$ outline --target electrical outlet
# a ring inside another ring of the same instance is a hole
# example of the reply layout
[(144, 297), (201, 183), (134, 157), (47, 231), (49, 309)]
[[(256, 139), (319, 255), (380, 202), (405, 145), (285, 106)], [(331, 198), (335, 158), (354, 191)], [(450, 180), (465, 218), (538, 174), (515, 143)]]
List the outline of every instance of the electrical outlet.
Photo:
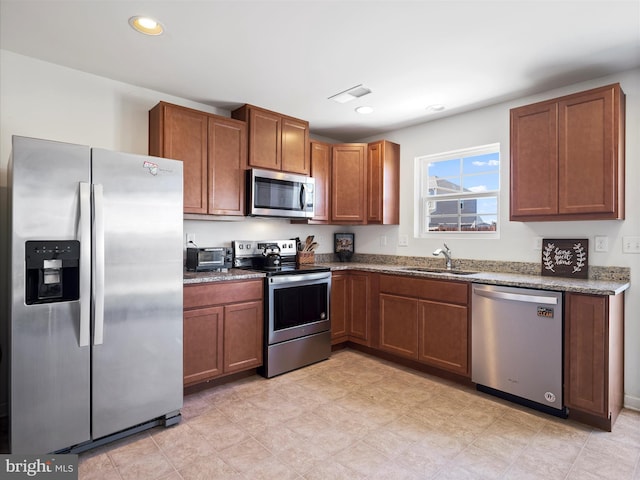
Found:
[(594, 248), (596, 252), (608, 252), (608, 237), (606, 236), (596, 236), (595, 239), (595, 244)]
[(384, 247), (387, 246), (387, 237), (386, 235), (382, 235), (381, 237), (380, 235), (380, 246)]
[(623, 253), (629, 253), (640, 254), (640, 237), (634, 236), (623, 236)]
[(403, 247), (407, 247), (409, 243), (408, 236), (409, 235), (404, 234), (403, 235), (399, 235), (398, 244), (398, 246)]
[(543, 238), (541, 237), (534, 237), (533, 240), (532, 246), (533, 250), (541, 250), (542, 248), (542, 244)]
[(191, 243), (195, 244), (196, 234), (194, 233), (186, 233), (186, 245), (190, 245), (190, 243)]

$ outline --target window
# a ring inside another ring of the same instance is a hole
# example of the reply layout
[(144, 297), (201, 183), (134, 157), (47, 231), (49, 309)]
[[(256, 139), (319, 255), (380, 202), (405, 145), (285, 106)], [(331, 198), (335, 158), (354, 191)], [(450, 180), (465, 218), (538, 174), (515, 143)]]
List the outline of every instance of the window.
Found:
[(418, 236), (426, 236), (431, 234), (464, 233), (494, 234), (498, 231), (499, 203), (499, 170), (500, 164), (499, 143), (484, 146), (420, 157), (416, 157), (416, 184), (419, 193), (418, 218)]

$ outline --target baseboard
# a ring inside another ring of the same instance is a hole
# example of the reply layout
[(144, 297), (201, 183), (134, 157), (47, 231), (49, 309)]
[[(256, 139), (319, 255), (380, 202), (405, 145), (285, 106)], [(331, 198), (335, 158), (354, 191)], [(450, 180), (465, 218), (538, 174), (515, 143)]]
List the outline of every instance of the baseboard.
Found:
[(628, 394), (624, 396), (624, 407), (627, 408), (638, 411), (640, 411), (640, 399), (639, 397), (635, 397)]

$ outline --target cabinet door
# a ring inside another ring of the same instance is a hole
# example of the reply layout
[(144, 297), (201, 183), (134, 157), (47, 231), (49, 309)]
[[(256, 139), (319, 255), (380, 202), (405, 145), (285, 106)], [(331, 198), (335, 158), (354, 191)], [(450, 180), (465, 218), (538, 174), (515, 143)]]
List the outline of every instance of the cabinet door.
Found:
[(206, 114), (185, 108), (168, 104), (160, 103), (150, 113), (150, 138), (149, 153), (160, 157), (176, 159), (183, 161), (184, 201), (184, 213), (206, 214), (208, 206), (207, 195), (207, 132), (208, 118)]
[(413, 359), (418, 359), (418, 300), (386, 294), (380, 294), (380, 349), (397, 355)]
[(331, 163), (331, 145), (315, 141), (311, 143), (311, 175), (315, 180), (315, 204), (313, 221), (325, 223), (329, 222), (330, 204), (330, 185)]
[(538, 215), (554, 215), (558, 213), (558, 150), (557, 127), (557, 103), (547, 102), (527, 106), (511, 110), (511, 130), (510, 147), (511, 151), (510, 218), (515, 221), (520, 217)]
[(277, 170), (281, 170), (281, 147), (282, 119), (281, 115), (255, 108), (249, 108), (249, 161), (249, 166)]
[(468, 348), (468, 311), (467, 307), (428, 301), (419, 301), (419, 360), (434, 366), (464, 375), (469, 375)]
[(368, 179), (367, 184), (367, 223), (382, 223), (383, 215), (383, 142), (377, 142), (368, 145), (368, 150), (367, 155), (368, 159), (367, 172)]
[(351, 273), (349, 276), (349, 333), (349, 340), (361, 344), (368, 345), (370, 338), (370, 324), (369, 320), (370, 314), (370, 282), (369, 275), (365, 273)]
[(342, 144), (332, 146), (331, 219), (332, 223), (355, 224), (363, 224), (366, 220), (366, 182), (367, 178), (365, 157), (366, 144)]
[(309, 133), (309, 126), (308, 122), (287, 117), (282, 117), (281, 163), (281, 168), (283, 171), (297, 173), (306, 175), (310, 175), (310, 156)]
[(183, 354), (184, 384), (188, 385), (211, 379), (223, 373), (223, 347), (222, 343), (223, 335), (223, 307), (211, 307), (184, 311), (183, 321)]
[(368, 145), (368, 158), (367, 173), (368, 177), (367, 188), (367, 223), (378, 224), (399, 224), (399, 177), (400, 145), (383, 140)]
[(614, 95), (619, 89), (611, 87), (588, 92), (583, 95), (574, 95), (559, 103), (559, 212), (569, 214), (611, 213), (615, 214), (617, 210), (618, 156), (618, 129), (616, 107), (619, 103), (614, 101)]
[(607, 360), (608, 356), (607, 307), (606, 297), (567, 293), (565, 297), (565, 353), (566, 357), (565, 366), (565, 376), (567, 384), (565, 395), (566, 405), (601, 416), (607, 416), (608, 409), (607, 400)]
[(246, 124), (242, 122), (218, 117), (210, 117), (208, 125), (208, 158), (209, 198), (208, 213), (220, 215), (232, 215), (243, 216), (245, 212), (245, 180), (247, 164), (247, 151)]
[(331, 334), (332, 344), (341, 343), (347, 341), (347, 321), (349, 308), (348, 297), (348, 274), (333, 274), (331, 288)]
[(263, 365), (263, 303), (259, 301), (249, 302), (229, 305), (224, 308), (225, 319), (224, 324), (224, 373), (230, 373), (249, 369)]

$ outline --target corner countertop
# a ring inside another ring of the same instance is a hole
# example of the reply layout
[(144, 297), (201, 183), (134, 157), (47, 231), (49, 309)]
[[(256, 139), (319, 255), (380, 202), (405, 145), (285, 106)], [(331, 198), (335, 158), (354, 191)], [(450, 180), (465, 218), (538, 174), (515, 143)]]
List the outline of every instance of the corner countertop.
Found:
[(630, 281), (579, 279), (499, 272), (480, 272), (462, 275), (444, 272), (422, 272), (410, 270), (411, 266), (399, 265), (356, 263), (330, 263), (321, 263), (321, 265), (330, 267), (332, 271), (349, 270), (356, 270), (390, 274), (399, 274), (407, 276), (461, 281), (465, 282), (539, 289), (598, 295), (616, 295), (622, 293), (630, 287)]
[[(423, 272), (411, 270), (411, 266), (403, 265), (350, 262), (341, 263), (337, 262), (320, 262), (316, 264), (328, 267), (333, 271), (344, 271), (355, 270), (415, 277), (452, 280), (464, 282), (507, 286), (598, 295), (617, 295), (630, 288), (630, 282), (621, 280), (587, 279), (578, 279), (527, 274), (484, 271), (462, 275), (445, 272)], [(235, 281), (265, 278), (265, 274), (261, 272), (231, 268), (224, 272), (184, 272), (184, 285), (225, 281)]]

